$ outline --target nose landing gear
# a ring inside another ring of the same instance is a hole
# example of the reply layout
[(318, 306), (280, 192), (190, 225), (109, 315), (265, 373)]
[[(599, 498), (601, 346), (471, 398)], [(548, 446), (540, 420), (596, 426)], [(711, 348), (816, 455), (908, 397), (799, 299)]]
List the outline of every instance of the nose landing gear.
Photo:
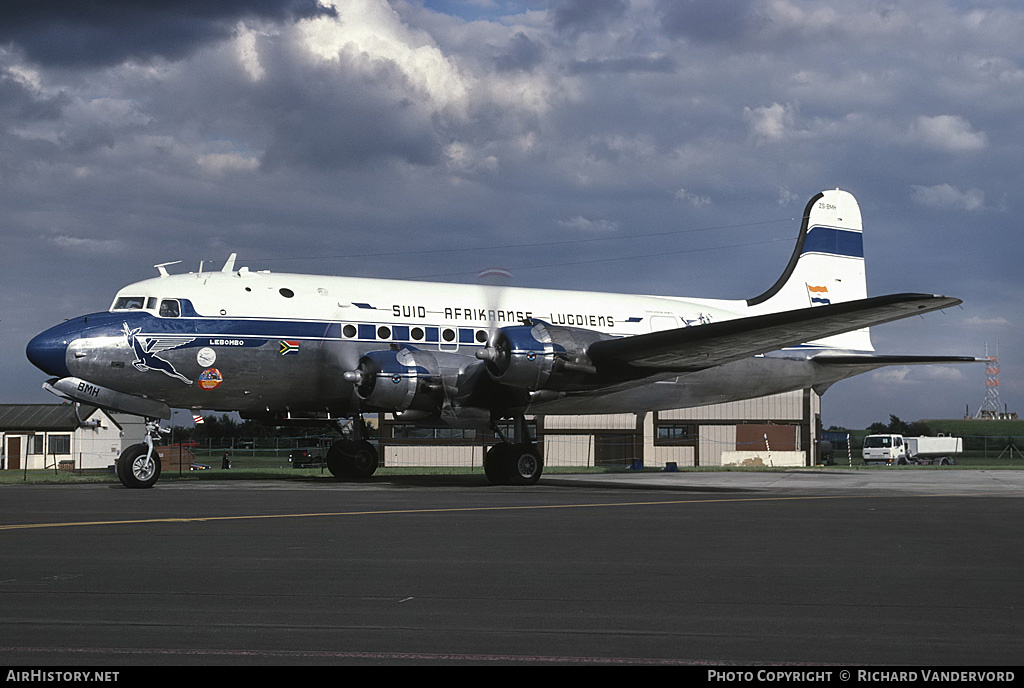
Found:
[(116, 463), (116, 474), (121, 483), (128, 489), (142, 489), (152, 487), (160, 477), (161, 469), (160, 459), (154, 447), (154, 437), (158, 437), (159, 432), (168, 432), (161, 428), (157, 420), (147, 420), (146, 426), (147, 430), (145, 442), (131, 445), (122, 452)]

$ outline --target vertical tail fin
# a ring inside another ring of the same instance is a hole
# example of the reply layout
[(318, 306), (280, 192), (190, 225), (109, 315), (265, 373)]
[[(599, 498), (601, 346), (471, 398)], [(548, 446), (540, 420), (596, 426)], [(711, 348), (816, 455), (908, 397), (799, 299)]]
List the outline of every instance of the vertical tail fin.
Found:
[[(867, 294), (862, 235), (862, 220), (858, 203), (852, 194), (836, 189), (822, 192), (813, 197), (806, 206), (796, 247), (787, 267), (777, 282), (764, 293), (746, 301), (752, 315), (784, 311), (866, 298)], [(868, 329), (863, 329), (810, 343), (827, 348), (873, 351)]]

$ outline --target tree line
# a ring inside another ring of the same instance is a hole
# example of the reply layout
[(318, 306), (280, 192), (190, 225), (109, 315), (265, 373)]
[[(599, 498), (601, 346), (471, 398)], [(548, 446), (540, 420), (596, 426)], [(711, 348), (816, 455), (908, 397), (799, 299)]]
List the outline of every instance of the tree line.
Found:
[[(928, 436), (933, 434), (930, 428), (925, 422), (921, 421), (906, 422), (902, 420), (894, 414), (890, 414), (888, 424), (878, 421), (869, 425), (866, 429), (869, 434), (897, 434), (907, 436)], [(849, 432), (849, 429), (833, 425), (828, 428), (828, 431), (835, 432)]]

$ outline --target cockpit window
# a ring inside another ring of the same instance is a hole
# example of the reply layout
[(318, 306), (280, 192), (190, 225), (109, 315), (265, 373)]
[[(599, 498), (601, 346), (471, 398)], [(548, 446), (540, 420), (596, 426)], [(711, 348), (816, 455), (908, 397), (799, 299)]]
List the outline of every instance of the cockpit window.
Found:
[(116, 299), (112, 310), (125, 310), (144, 309), (145, 299), (146, 298), (138, 296), (131, 296), (127, 297), (120, 297)]
[(171, 299), (165, 299), (160, 303), (159, 315), (162, 317), (171, 317), (176, 318), (180, 316), (179, 300)]
[(157, 298), (155, 297), (150, 297), (147, 299), (146, 308), (148, 310), (156, 310)]

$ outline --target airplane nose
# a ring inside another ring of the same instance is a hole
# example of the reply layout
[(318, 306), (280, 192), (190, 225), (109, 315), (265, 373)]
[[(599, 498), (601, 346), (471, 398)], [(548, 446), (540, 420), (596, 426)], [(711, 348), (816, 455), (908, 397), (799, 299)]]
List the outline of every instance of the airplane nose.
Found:
[(52, 328), (34, 337), (28, 344), (26, 348), (26, 354), (31, 363), (48, 374), (60, 377), (66, 377), (70, 375), (66, 361), (66, 352), (69, 339), (66, 333), (60, 332), (59, 328)]

